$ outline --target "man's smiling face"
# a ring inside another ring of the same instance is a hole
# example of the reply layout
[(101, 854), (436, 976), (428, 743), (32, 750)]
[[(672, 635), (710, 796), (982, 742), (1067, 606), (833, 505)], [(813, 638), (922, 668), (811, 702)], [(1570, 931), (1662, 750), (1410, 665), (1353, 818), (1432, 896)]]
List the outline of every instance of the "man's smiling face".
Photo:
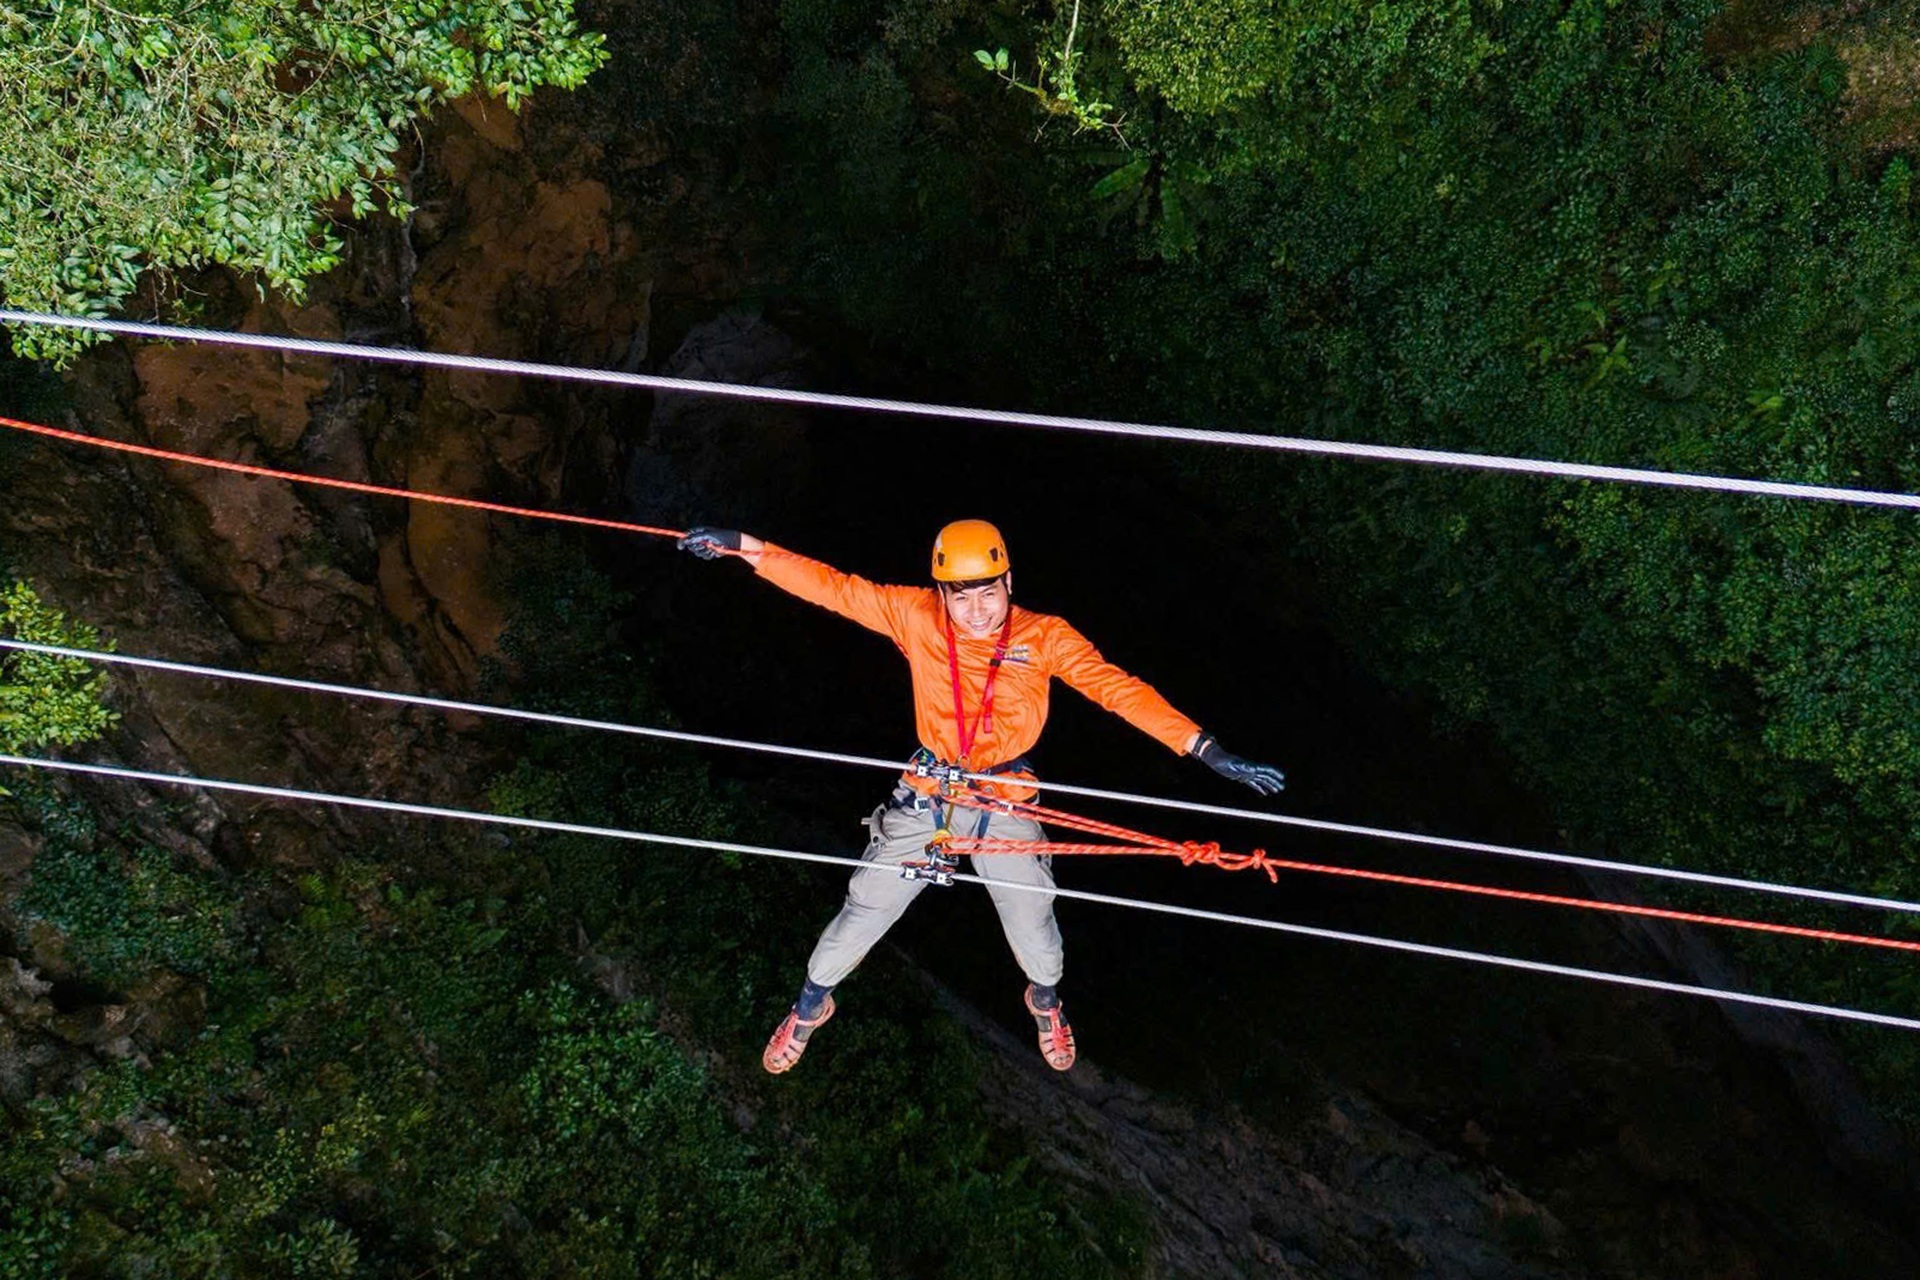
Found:
[(998, 633), (1004, 625), (1011, 607), (1011, 573), (986, 582), (954, 584), (941, 589), (949, 616), (957, 633), (972, 638), (988, 638)]

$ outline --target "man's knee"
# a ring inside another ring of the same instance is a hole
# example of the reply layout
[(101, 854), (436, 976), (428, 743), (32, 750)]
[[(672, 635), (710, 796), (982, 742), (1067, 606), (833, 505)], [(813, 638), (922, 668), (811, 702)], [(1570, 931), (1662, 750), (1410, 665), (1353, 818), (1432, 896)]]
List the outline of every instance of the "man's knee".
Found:
[(850, 878), (845, 908), (860, 914), (877, 913), (898, 915), (924, 887), (924, 882), (907, 880), (901, 874), (897, 863), (869, 859), (868, 863), (855, 871)]

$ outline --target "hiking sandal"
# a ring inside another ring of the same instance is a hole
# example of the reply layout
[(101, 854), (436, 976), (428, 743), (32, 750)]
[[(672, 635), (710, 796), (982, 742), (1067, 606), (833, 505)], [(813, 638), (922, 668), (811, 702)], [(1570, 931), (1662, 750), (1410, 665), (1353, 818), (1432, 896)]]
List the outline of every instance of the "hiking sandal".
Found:
[(800, 1018), (797, 1006), (793, 1008), (772, 1035), (763, 1054), (763, 1067), (769, 1074), (783, 1074), (797, 1064), (804, 1052), (812, 1032), (831, 1018), (836, 1010), (833, 998), (828, 995), (817, 1017), (810, 1020)]
[(1064, 1072), (1073, 1066), (1076, 1056), (1076, 1046), (1073, 1031), (1064, 1016), (1064, 1005), (1059, 1003), (1044, 1009), (1034, 1003), (1034, 986), (1029, 984), (1024, 994), (1024, 1004), (1036, 1021), (1040, 1052), (1051, 1068)]

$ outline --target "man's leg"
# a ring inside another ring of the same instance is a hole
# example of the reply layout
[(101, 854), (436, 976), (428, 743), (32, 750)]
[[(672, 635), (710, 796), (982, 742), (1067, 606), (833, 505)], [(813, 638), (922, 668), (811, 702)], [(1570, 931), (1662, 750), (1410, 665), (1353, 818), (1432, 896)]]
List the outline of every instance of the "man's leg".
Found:
[(843, 907), (822, 933), (806, 967), (808, 981), (818, 987), (831, 989), (851, 973), (927, 885), (923, 880), (905, 880), (897, 872), (902, 863), (924, 859), (926, 846), (937, 827), (931, 812), (900, 808), (881, 808), (870, 821), (872, 835), (862, 859), (874, 870), (864, 867), (853, 872)]
[[(1064, 963), (1063, 942), (1054, 914), (1054, 881), (1049, 858), (1018, 854), (982, 854), (971, 859), (974, 871), (988, 882), (987, 889), (999, 915), (1005, 936), (1021, 969), (1036, 987), (1048, 992), (1060, 982)], [(985, 838), (1027, 841), (1045, 840), (1044, 828), (1030, 820), (995, 814), (989, 819)], [(978, 828), (978, 813), (964, 810), (955, 823), (956, 834), (972, 835)], [(1016, 884), (1022, 888), (1002, 888)]]
[[(1063, 943), (1053, 910), (1053, 880), (1050, 858), (1017, 854), (985, 854), (972, 858), (974, 870), (985, 880), (1014, 956), (1031, 982), (1024, 995), (1024, 1005), (1035, 1020), (1039, 1047), (1043, 1057), (1055, 1070), (1068, 1070), (1076, 1059), (1075, 1039), (1056, 990), (1063, 972)], [(1032, 821), (994, 814), (983, 833), (989, 838), (1028, 841), (1045, 840), (1044, 828)], [(978, 830), (977, 816), (964, 825), (968, 832)]]
[(763, 1055), (763, 1066), (773, 1074), (783, 1073), (798, 1062), (813, 1031), (831, 1017), (835, 1009), (830, 990), (853, 971), (927, 883), (902, 879), (897, 870), (902, 863), (924, 857), (926, 844), (937, 827), (930, 812), (883, 806), (868, 820), (872, 835), (862, 859), (869, 865), (853, 872), (844, 906), (822, 934), (808, 963), (807, 979), (794, 1006), (772, 1036)]

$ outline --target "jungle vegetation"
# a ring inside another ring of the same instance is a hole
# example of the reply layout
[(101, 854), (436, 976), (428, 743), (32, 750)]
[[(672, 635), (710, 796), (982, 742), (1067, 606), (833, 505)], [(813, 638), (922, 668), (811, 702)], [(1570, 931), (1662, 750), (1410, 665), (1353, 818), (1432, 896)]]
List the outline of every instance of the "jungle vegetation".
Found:
[[(295, 4), (274, 0), (11, 0), (0, 7), (0, 110), (11, 124), (0, 136), (0, 273), (8, 306), (73, 315), (102, 315), (124, 303), (141, 279), (166, 294), (181, 272), (217, 264), (257, 278), (261, 284), (298, 297), (306, 280), (335, 266), (342, 245), (333, 218), (408, 213), (397, 163), (418, 119), (442, 102), (478, 91), (515, 106), (541, 85), (576, 86), (603, 60), (601, 36), (577, 30), (571, 0), (418, 0), (377, 4), (348, 0)], [(43, 329), (16, 334), (14, 347), (25, 355), (70, 356), (85, 341)]]
[[(618, 46), (580, 93), (778, 144), (779, 173), (749, 198), (785, 253), (780, 288), (902, 359), (954, 375), (998, 370), (980, 396), (1034, 407), (1592, 461), (1920, 491), (1920, 244), (1912, 161), (1920, 144), (1913, 6), (1731, 5), (1710, 0), (1135, 0), (1079, 6), (979, 0), (790, 0), (732, 8), (659, 0), (582, 12), (698, 35), (712, 73), (674, 95)], [(176, 977), (205, 986), (208, 1019), (152, 1070), (113, 1068), (0, 1139), (0, 1277), (139, 1262), (147, 1274), (349, 1274), (363, 1266), (601, 1274), (641, 1271), (1058, 1274), (1123, 1266), (1140, 1235), (1125, 1206), (1065, 1203), (954, 1090), (931, 1105), (877, 1087), (907, 1063), (968, 1051), (936, 1016), (845, 1027), (851, 1049), (803, 1087), (843, 1109), (845, 1126), (809, 1129), (799, 1110), (742, 1121), (666, 1013), (724, 1029), (767, 1004), (811, 924), (787, 918), (776, 874), (708, 894), (669, 857), (632, 864), (584, 843), (518, 842), (453, 873), (420, 847), (381, 849), (291, 887), (209, 880), (94, 823), (52, 789), (18, 787), (9, 804), (48, 840), (21, 917), (62, 931), (105, 987)], [(1212, 455), (1183, 462), (1185, 483), (1248, 527), (1277, 525), (1358, 652), (1456, 723), (1490, 729), (1581, 848), (1631, 859), (1920, 897), (1920, 565), (1909, 515), (1808, 504)], [(453, 92), (579, 84), (602, 54), (563, 5), (398, 5), (364, 47), (326, 25), (358, 5), (0, 5), (0, 55), (34, 74), (0, 79), (14, 112), (60, 123), (0, 139), (14, 184), (0, 266), (10, 303), (93, 310), (119, 305), (144, 271), (217, 261), (289, 290), (333, 261), (331, 219), (401, 211), (392, 165), (409, 120)], [(740, 834), (755, 820), (696, 772), (629, 747), (563, 772), (536, 735), (497, 783), (495, 802), (521, 811)], [(553, 659), (620, 674), (559, 708), (658, 719), (657, 694), (614, 658), (606, 584), (546, 572), (542, 608), (579, 610), (592, 661), (549, 645)], [(1914, 1012), (1920, 981), (1814, 953), (1754, 955), (1760, 976), (1800, 995)], [(210, 1189), (163, 1162), (114, 1163), (163, 1116), (229, 1172)], [(1889, 1102), (1920, 1118), (1908, 1041), (1863, 1035), (1850, 1042)], [(593, 950), (632, 955), (637, 999), (616, 1003), (553, 941), (579, 919)], [(177, 101), (186, 133), (131, 145), (116, 120)], [(628, 1172), (603, 1183), (547, 1146), (565, 1136)], [(838, 1254), (787, 1252), (792, 1220), (825, 1226)], [(1105, 1260), (1068, 1246), (1089, 1219), (1123, 1252)], [(77, 1154), (94, 1171), (85, 1194), (49, 1194)], [(459, 1181), (428, 1175), (427, 1149), (458, 1152)], [(1014, 1246), (970, 1253), (983, 1213)], [(684, 970), (671, 957), (720, 947), (730, 963)], [(516, 698), (560, 698), (533, 663)], [(908, 1228), (895, 1216), (909, 1191), (935, 1215)], [(82, 168), (119, 196), (89, 204)]]

